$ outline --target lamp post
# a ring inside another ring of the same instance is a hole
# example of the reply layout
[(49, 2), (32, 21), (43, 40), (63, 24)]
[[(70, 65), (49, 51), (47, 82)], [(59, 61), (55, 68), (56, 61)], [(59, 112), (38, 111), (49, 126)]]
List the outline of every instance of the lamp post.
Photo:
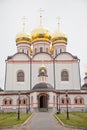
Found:
[(20, 120), (20, 91), (18, 91), (18, 120)]
[(26, 112), (27, 114), (30, 110), (30, 97), (31, 96), (27, 95), (26, 104)]
[(60, 91), (59, 93), (59, 107), (58, 110), (60, 114)]
[(55, 58), (53, 58), (53, 66), (54, 78), (54, 90), (56, 87), (56, 82), (55, 71)]
[(58, 110), (58, 94), (57, 97), (57, 115), (59, 113)]
[(32, 88), (32, 54), (30, 57), (30, 91)]
[(60, 112), (60, 92), (57, 96), (57, 114), (61, 113)]
[(66, 108), (67, 120), (69, 120), (69, 116), (68, 105), (68, 91), (66, 89)]

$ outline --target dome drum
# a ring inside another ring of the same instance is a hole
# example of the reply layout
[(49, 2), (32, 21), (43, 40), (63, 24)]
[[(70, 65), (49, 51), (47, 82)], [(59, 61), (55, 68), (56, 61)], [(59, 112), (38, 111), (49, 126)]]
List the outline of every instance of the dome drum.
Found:
[(54, 37), (52, 40), (53, 43), (57, 42), (58, 43), (62, 43), (60, 42), (65, 43), (67, 44), (67, 38), (65, 37)]
[(16, 41), (17, 44), (22, 43), (29, 43), (27, 44), (31, 43), (31, 42), (30, 38), (24, 37), (20, 38), (17, 38)]
[(41, 40), (39, 39), (43, 40), (41, 39), (46, 40), (51, 40), (51, 36), (48, 34), (35, 34), (32, 36), (32, 40)]

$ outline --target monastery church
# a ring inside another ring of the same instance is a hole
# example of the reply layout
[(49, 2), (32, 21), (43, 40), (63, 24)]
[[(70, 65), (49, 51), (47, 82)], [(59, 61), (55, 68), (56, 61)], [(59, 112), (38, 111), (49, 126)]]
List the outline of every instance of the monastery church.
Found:
[(87, 111), (87, 73), (85, 73), (84, 83), (82, 87), (81, 85), (80, 72), (80, 64), (79, 66), (80, 61), (78, 57), (74, 55), (67, 51), (68, 42), (68, 38), (66, 34), (60, 29), (60, 19), (58, 23), (58, 28), (55, 32), (51, 33), (50, 33), (49, 29), (45, 28), (42, 22), (42, 15), (40, 15), (40, 24), (29, 33), (28, 34), (25, 30), (25, 22), (23, 22), (23, 30), (16, 35), (16, 42), (17, 52), (16, 52), (12, 55), (7, 57), (5, 61), (6, 64), (5, 69), (5, 79), (4, 90), (0, 91), (0, 111), (9, 112), (13, 112), (18, 111), (19, 104), (20, 106), (20, 111), (23, 112), (29, 112), (27, 111), (36, 112), (43, 111), (54, 112), (58, 111), (61, 112), (66, 111), (66, 105), (68, 101), (68, 105), (69, 111)]

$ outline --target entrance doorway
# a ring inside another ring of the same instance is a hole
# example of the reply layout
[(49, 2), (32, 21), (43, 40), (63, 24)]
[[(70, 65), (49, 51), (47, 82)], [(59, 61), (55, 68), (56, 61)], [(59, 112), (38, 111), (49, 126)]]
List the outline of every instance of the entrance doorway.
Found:
[(46, 108), (47, 106), (46, 101), (47, 103), (46, 98), (46, 96), (42, 95), (44, 96), (40, 96), (40, 108)]
[(40, 94), (38, 97), (38, 101), (39, 111), (47, 111), (48, 109), (48, 95), (46, 94)]

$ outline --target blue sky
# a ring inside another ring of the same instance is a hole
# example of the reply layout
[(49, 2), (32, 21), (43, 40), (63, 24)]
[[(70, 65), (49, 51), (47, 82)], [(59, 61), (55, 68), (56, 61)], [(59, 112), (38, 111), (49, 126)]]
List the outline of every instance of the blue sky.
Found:
[(41, 8), (44, 10), (43, 15), (43, 25), (48, 28), (52, 33), (56, 31), (57, 29), (57, 17), (60, 16), (61, 18), (61, 24), (60, 26), (62, 31), (64, 31), (68, 36), (68, 40), (67, 51), (77, 56), (80, 60), (80, 66), (81, 80), (83, 83), (84, 73), (86, 70), (87, 72), (87, 0), (0, 0), (0, 46), (0, 72), (0, 87), (4, 88), (5, 68), (5, 61), (7, 57), (7, 56), (12, 55), (15, 53), (16, 53), (16, 45), (15, 40), (16, 34), (22, 30), (22, 19), (24, 15), (26, 18), (26, 31), (31, 32), (34, 28), (38, 26), (39, 22), (39, 14), (40, 16), (39, 9)]

